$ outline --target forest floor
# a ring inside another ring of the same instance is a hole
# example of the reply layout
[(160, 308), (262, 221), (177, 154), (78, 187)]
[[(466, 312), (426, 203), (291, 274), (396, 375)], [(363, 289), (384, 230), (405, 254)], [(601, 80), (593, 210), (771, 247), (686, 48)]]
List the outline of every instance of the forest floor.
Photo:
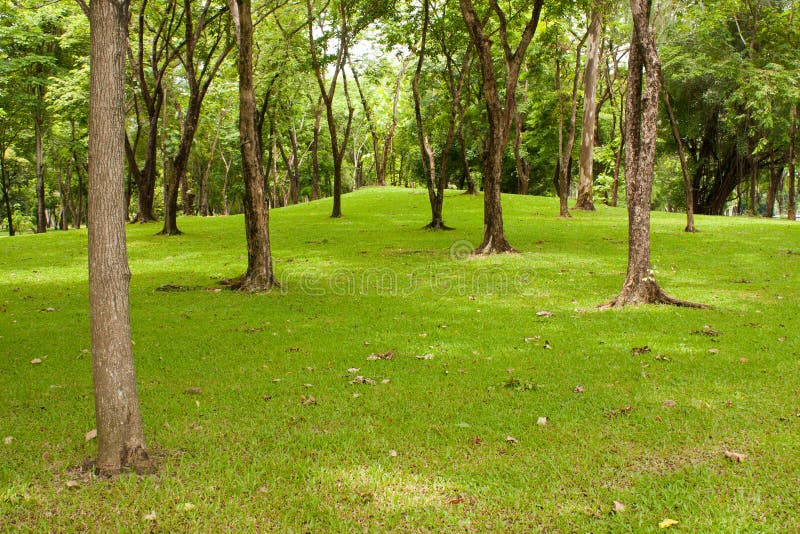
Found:
[(343, 197), (343, 220), (329, 219), (330, 200), (272, 211), (273, 252), (282, 289), (266, 294), (240, 294), (220, 289), (219, 281), (241, 274), (247, 265), (242, 218), (181, 218), (182, 237), (155, 237), (159, 224), (129, 226), (133, 339), (146, 439), (160, 467), (155, 475), (98, 480), (79, 467), (96, 453), (96, 440), (84, 438), (94, 427), (89, 338), (85, 230), (0, 240), (0, 531), (267, 531), (300, 532), (391, 531), (656, 531), (670, 518), (677, 532), (796, 531), (800, 524), (800, 226), (777, 220), (697, 217), (698, 234), (685, 234), (683, 215), (653, 214), (653, 261), (657, 278), (669, 295), (713, 306), (708, 311), (654, 306), (598, 312), (621, 288), (626, 265), (626, 211), (609, 207), (559, 220), (557, 199), (504, 196), (507, 236), (520, 254), (475, 259), (465, 254), (482, 236), (482, 199), (453, 193), (445, 201), (445, 221), (455, 232), (425, 232), (429, 211), (425, 192), (374, 188)]

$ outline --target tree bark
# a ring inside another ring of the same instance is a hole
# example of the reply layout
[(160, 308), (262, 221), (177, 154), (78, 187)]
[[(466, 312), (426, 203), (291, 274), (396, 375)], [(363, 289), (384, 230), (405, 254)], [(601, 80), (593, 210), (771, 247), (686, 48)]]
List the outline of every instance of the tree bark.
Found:
[(791, 110), (791, 124), (788, 163), (789, 169), (788, 196), (788, 219), (793, 221), (796, 220), (796, 146), (797, 124), (797, 106), (795, 103)]
[(146, 449), (137, 392), (130, 329), (129, 294), (130, 271), (128, 266), (123, 208), (124, 202), (125, 72), (125, 52), (127, 39), (128, 1), (92, 0), (89, 7), (90, 15), (91, 55), (89, 131), (89, 280), (92, 359), (98, 439), (97, 471), (103, 475), (114, 475), (125, 469), (148, 470), (152, 467)]
[[(36, 233), (45, 233), (47, 229), (47, 224), (45, 200), (44, 167), (43, 145), (44, 123), (43, 111), (37, 109), (34, 114), (36, 173), (36, 191), (37, 203), (36, 218), (37, 220)], [(44, 93), (42, 87), (36, 87), (37, 103), (44, 104)]]
[(6, 216), (8, 225), (9, 236), (15, 236), (15, 231), (13, 219), (13, 210), (10, 199), (10, 179), (7, 168), (6, 152), (7, 147), (3, 145), (0, 145), (0, 184), (2, 187), (4, 203), (6, 210)]
[[(704, 307), (698, 304), (677, 300), (665, 294), (656, 281), (650, 265), (650, 207), (655, 159), (660, 81), (660, 62), (649, 26), (649, 0), (629, 0), (634, 22), (628, 64), (629, 73), (627, 95), (626, 138), (626, 190), (627, 194), (629, 242), (627, 275), (620, 294), (602, 308), (619, 307), (632, 304), (667, 304), (691, 307)], [(643, 92), (643, 82), (645, 69), (647, 74)]]
[(783, 166), (776, 163), (775, 159), (774, 148), (771, 148), (770, 153), (770, 165), (769, 169), (770, 177), (770, 181), (767, 196), (765, 215), (766, 218), (772, 218), (775, 213), (775, 204), (777, 195), (783, 180)]
[(237, 67), (239, 78), (239, 124), (242, 164), (245, 183), (244, 206), (245, 225), (248, 253), (248, 264), (246, 274), (228, 283), (232, 288), (252, 292), (266, 291), (278, 285), (274, 277), (269, 232), (269, 210), (264, 198), (264, 181), (258, 153), (259, 144), (256, 126), (256, 109), (253, 74), (252, 52), (253, 44), (253, 29), (251, 13), (251, 4), (249, 0), (228, 0), (229, 7), (236, 26), (238, 45)]
[[(561, 114), (559, 120), (559, 152), (560, 156), (559, 169), (558, 191), (560, 202), (560, 212), (559, 216), (567, 218), (571, 217), (568, 208), (568, 200), (572, 167), (572, 155), (576, 131), (576, 118), (578, 99), (578, 90), (580, 78), (581, 50), (588, 35), (588, 32), (577, 45), (575, 54), (576, 56), (571, 100), (570, 121), (570, 127), (566, 142), (566, 146), (563, 145), (563, 126)], [(559, 79), (558, 83), (559, 91), (561, 86)]]
[(594, 211), (593, 192), (593, 151), (595, 144), (595, 128), (597, 109), (595, 104), (599, 71), (600, 47), (600, 41), (602, 24), (601, 15), (597, 5), (593, 5), (591, 11), (587, 42), (587, 55), (584, 80), (584, 110), (579, 161), (579, 178), (577, 198), (573, 209)]
[(687, 223), (685, 229), (686, 232), (693, 233), (696, 231), (694, 223), (694, 191), (687, 164), (682, 142), (669, 96), (663, 81), (663, 76), (659, 75), (661, 85), (666, 109), (668, 113), (672, 133), (676, 143), (684, 182), (686, 208), (687, 212)]
[(315, 122), (313, 132), (313, 138), (311, 151), (312, 153), (312, 190), (311, 194), (312, 200), (317, 200), (321, 198), (320, 184), (319, 147), (319, 140), (323, 107), (322, 97), (319, 96), (315, 110)]
[(481, 66), (484, 97), (487, 112), (488, 126), (485, 151), (483, 155), (484, 191), (484, 236), (481, 245), (475, 250), (475, 254), (487, 254), (509, 252), (514, 250), (507, 240), (504, 233), (501, 200), (501, 178), (503, 155), (509, 137), (518, 80), (522, 61), (538, 26), (543, 0), (534, 0), (532, 13), (521, 35), (517, 48), (512, 50), (508, 41), (506, 16), (499, 6), (496, 0), (490, 0), (490, 10), (495, 13), (498, 19), (498, 37), (503, 50), (505, 69), (505, 92), (502, 103), (498, 87), (498, 76), (495, 70), (492, 49), (492, 41), (485, 31), (485, 25), (479, 18), (471, 0), (460, 0), (460, 8), (472, 42), (476, 49)]

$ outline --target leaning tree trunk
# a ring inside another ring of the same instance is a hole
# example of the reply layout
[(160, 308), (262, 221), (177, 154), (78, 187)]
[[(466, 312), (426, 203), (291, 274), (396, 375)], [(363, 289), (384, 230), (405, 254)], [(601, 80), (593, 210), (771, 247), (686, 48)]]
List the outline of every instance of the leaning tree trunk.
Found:
[(126, 468), (147, 469), (151, 467), (146, 449), (136, 386), (130, 327), (129, 298), (130, 271), (128, 266), (123, 208), (124, 200), (125, 70), (128, 12), (128, 1), (92, 0), (89, 6), (91, 41), (89, 136), (89, 281), (92, 358), (98, 443), (97, 471), (103, 475), (113, 475)]
[(277, 285), (274, 277), (269, 234), (269, 212), (264, 195), (264, 181), (258, 154), (258, 140), (255, 120), (256, 110), (253, 75), (252, 51), (253, 43), (253, 28), (251, 14), (251, 5), (249, 0), (229, 0), (229, 6), (237, 28), (238, 38), (239, 112), (239, 126), (242, 164), (245, 183), (244, 205), (245, 225), (248, 253), (248, 265), (246, 273), (230, 284), (232, 288), (248, 291), (266, 291)]
[[(627, 275), (620, 294), (603, 308), (620, 307), (632, 304), (668, 304), (692, 307), (703, 307), (700, 305), (678, 300), (666, 295), (656, 281), (650, 263), (650, 204), (654, 171), (657, 131), (660, 63), (649, 26), (649, 0), (630, 0), (634, 23), (628, 66), (629, 72), (627, 95), (626, 138), (626, 186), (628, 209), (629, 250)], [(644, 94), (642, 90), (645, 68), (647, 72)]]
[(591, 11), (587, 45), (587, 54), (584, 83), (584, 110), (579, 161), (579, 178), (577, 198), (573, 209), (594, 211), (593, 192), (593, 152), (595, 144), (595, 125), (597, 109), (595, 104), (599, 69), (600, 49), (601, 15), (596, 5)]
[(676, 143), (684, 182), (685, 196), (685, 200), (687, 212), (687, 224), (685, 228), (685, 232), (693, 233), (696, 231), (694, 223), (694, 190), (689, 173), (682, 142), (673, 110), (668, 93), (663, 85), (663, 78), (659, 74), (665, 104), (668, 114), (672, 133)]

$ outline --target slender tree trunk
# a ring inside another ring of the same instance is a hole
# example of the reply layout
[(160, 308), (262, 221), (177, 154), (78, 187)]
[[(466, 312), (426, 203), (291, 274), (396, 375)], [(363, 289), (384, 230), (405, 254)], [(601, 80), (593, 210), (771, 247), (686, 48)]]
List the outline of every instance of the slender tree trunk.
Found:
[[(44, 167), (43, 154), (43, 137), (44, 121), (42, 112), (37, 110), (34, 114), (35, 136), (36, 177), (37, 217), (37, 222), (36, 233), (45, 233), (47, 229), (47, 225), (45, 201)], [(37, 88), (37, 99), (42, 102), (44, 97), (42, 88)]]
[(788, 219), (793, 221), (796, 220), (796, 147), (797, 125), (797, 106), (795, 103), (791, 110), (791, 124), (788, 163), (789, 169), (788, 198)]
[(765, 214), (765, 218), (772, 218), (775, 213), (775, 204), (778, 193), (783, 180), (783, 166), (776, 163), (775, 159), (774, 148), (771, 148), (770, 153), (770, 166), (769, 170), (770, 174), (770, 181), (767, 196), (767, 200)]
[[(660, 87), (660, 62), (649, 26), (649, 0), (630, 0), (634, 26), (628, 62), (628, 79), (626, 129), (626, 186), (628, 210), (629, 249), (628, 254), (628, 271), (620, 295), (603, 307), (620, 307), (631, 304), (668, 304), (691, 307), (703, 307), (700, 305), (678, 300), (666, 295), (657, 283), (650, 264), (650, 202), (652, 191), (657, 134), (658, 102)], [(644, 69), (647, 73), (643, 94)]]
[(5, 208), (6, 208), (6, 216), (8, 223), (8, 228), (9, 236), (15, 236), (15, 231), (13, 219), (13, 210), (10, 199), (10, 182), (7, 170), (7, 161), (5, 157), (6, 151), (6, 146), (0, 146), (0, 175)]
[(602, 21), (598, 6), (594, 5), (591, 10), (587, 44), (587, 55), (584, 82), (584, 113), (583, 118), (579, 162), (580, 171), (577, 198), (573, 209), (594, 211), (593, 192), (593, 152), (595, 144), (595, 129), (597, 109), (595, 104), (599, 71), (600, 48)]
[[(575, 54), (576, 54), (571, 101), (570, 122), (570, 127), (565, 146), (560, 150), (559, 175), (558, 190), (560, 202), (560, 217), (571, 218), (568, 208), (568, 201), (570, 185), (570, 180), (572, 168), (572, 155), (576, 131), (576, 119), (578, 99), (578, 91), (580, 79), (581, 54), (583, 45), (588, 35), (588, 32), (584, 37), (577, 45)], [(560, 141), (564, 138), (560, 132), (559, 136)], [(560, 122), (560, 131), (562, 127)]]
[(123, 208), (124, 199), (125, 73), (125, 54), (127, 39), (128, 1), (92, 0), (90, 6), (91, 59), (89, 133), (89, 279), (92, 360), (98, 439), (97, 471), (103, 475), (113, 475), (126, 468), (147, 469), (152, 468), (146, 450), (136, 385), (130, 328), (129, 295), (130, 270), (128, 266)]
[(685, 229), (686, 232), (693, 233), (696, 231), (694, 223), (694, 191), (688, 168), (681, 138), (676, 120), (668, 93), (663, 85), (663, 76), (661, 80), (665, 106), (667, 110), (670, 122), (671, 130), (676, 143), (684, 182), (686, 208), (687, 212), (687, 223)]
[(321, 198), (320, 183), (319, 148), (319, 143), (323, 106), (322, 97), (319, 96), (315, 110), (315, 122), (313, 132), (313, 138), (311, 151), (312, 153), (312, 183), (311, 200), (317, 200)]
[(228, 0), (232, 15), (236, 24), (238, 40), (238, 59), (237, 64), (239, 79), (239, 121), (242, 163), (245, 185), (244, 206), (245, 224), (248, 253), (248, 265), (246, 273), (230, 284), (233, 288), (248, 291), (266, 291), (277, 285), (274, 277), (269, 234), (269, 212), (264, 195), (264, 181), (258, 153), (259, 145), (255, 120), (256, 112), (252, 62), (253, 30), (251, 14), (251, 4), (249, 0)]
[(300, 177), (300, 170), (299, 165), (300, 155), (296, 129), (294, 123), (292, 123), (289, 130), (291, 145), (291, 165), (289, 169), (290, 175), (290, 201), (293, 205), (299, 203)]
[(517, 190), (518, 195), (528, 195), (529, 182), (531, 171), (530, 165), (527, 159), (522, 152), (522, 134), (524, 118), (515, 105), (515, 115), (514, 119), (515, 125), (514, 152), (518, 179)]

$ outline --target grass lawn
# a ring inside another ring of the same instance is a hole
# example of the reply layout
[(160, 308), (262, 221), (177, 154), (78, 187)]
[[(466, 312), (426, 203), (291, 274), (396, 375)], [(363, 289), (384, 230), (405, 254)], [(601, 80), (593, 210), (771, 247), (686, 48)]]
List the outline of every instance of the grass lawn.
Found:
[[(97, 481), (75, 467), (96, 454), (96, 441), (83, 438), (94, 426), (89, 339), (85, 230), (0, 240), (0, 440), (0, 531), (273, 531), (294, 532), (405, 531), (555, 532), (656, 531), (667, 517), (679, 522), (670, 530), (690, 532), (797, 531), (800, 523), (800, 226), (785, 221), (697, 217), (698, 234), (685, 234), (683, 215), (653, 214), (653, 261), (659, 282), (671, 296), (712, 305), (710, 310), (651, 307), (596, 311), (620, 291), (626, 264), (626, 211), (605, 207), (560, 221), (556, 199), (504, 196), (507, 237), (521, 254), (464, 260), (462, 252), (482, 237), (482, 198), (453, 194), (445, 201), (445, 220), (456, 231), (437, 233), (421, 230), (429, 215), (427, 193), (387, 188), (362, 190), (343, 198), (344, 219), (329, 219), (330, 200), (273, 211), (271, 232), (280, 290), (258, 296), (218, 290), (220, 280), (242, 274), (247, 263), (242, 217), (179, 219), (183, 237), (155, 237), (160, 225), (129, 226), (133, 340), (147, 444), (160, 465), (157, 475)], [(167, 284), (188, 287), (188, 291), (158, 291)], [(726, 457), (726, 450), (747, 456), (740, 463)], [(392, 351), (392, 359), (368, 359)]]

